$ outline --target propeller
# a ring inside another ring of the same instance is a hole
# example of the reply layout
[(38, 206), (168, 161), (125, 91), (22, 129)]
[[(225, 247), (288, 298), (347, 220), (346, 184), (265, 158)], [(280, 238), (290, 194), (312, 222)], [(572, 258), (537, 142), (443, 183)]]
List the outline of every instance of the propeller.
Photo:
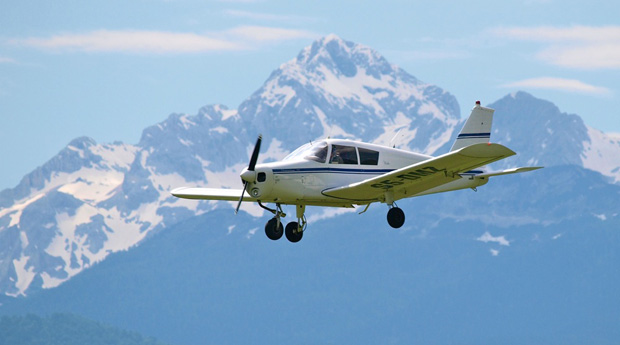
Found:
[(255, 169), (262, 140), (262, 135), (259, 135), (256, 142), (254, 149), (251, 156), (249, 164), (247, 168), (243, 170), (240, 176), (244, 184), (242, 192), (237, 206), (235, 212), (237, 214), (241, 204), (248, 184), (252, 182), (255, 182), (256, 178), (256, 174)]

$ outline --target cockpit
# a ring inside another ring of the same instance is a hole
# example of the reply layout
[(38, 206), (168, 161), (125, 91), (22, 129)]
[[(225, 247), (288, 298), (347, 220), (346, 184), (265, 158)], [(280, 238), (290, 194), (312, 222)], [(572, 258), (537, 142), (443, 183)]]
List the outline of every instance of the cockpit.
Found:
[(309, 143), (299, 148), (284, 158), (284, 160), (297, 160), (301, 159), (314, 161), (320, 163), (355, 165), (378, 165), (379, 157), (379, 152), (374, 150), (350, 145), (345, 145), (329, 144), (324, 141), (313, 143)]

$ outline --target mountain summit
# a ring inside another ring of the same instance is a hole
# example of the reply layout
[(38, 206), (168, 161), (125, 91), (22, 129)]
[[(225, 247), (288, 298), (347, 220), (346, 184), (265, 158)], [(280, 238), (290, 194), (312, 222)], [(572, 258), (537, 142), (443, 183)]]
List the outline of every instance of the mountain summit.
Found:
[[(252, 126), (259, 132), (272, 132), (290, 149), (299, 146), (300, 142), (328, 136), (360, 139), (381, 144), (389, 144), (399, 130), (401, 139), (397, 144), (402, 147), (430, 154), (447, 142), (460, 118), (458, 103), (454, 97), (436, 86), (423, 83), (400, 68), (390, 63), (378, 53), (369, 47), (344, 40), (333, 34), (325, 37), (304, 48), (298, 56), (274, 71), (264, 85), (238, 107), (242, 118), (252, 118)], [(417, 132), (417, 128), (425, 128), (425, 132)]]

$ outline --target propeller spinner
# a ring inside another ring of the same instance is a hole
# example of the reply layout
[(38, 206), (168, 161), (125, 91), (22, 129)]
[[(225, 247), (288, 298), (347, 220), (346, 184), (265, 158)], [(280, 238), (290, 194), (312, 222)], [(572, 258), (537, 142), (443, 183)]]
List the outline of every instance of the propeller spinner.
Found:
[(254, 149), (251, 156), (249, 164), (247, 168), (243, 170), (240, 176), (244, 184), (242, 192), (237, 206), (235, 212), (237, 214), (241, 204), (248, 184), (256, 181), (256, 174), (255, 169), (262, 140), (262, 135), (259, 135), (256, 142)]

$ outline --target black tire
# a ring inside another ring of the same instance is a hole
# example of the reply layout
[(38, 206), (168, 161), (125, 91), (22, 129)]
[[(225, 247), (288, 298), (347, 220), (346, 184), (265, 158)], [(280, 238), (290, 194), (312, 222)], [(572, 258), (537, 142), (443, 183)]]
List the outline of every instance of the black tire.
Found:
[(405, 220), (405, 215), (403, 211), (399, 208), (398, 207), (394, 207), (389, 209), (387, 216), (387, 220), (390, 226), (394, 228), (399, 228), (404, 224)]
[(265, 232), (267, 237), (272, 240), (277, 240), (281, 238), (284, 232), (284, 228), (281, 222), (278, 222), (277, 218), (275, 217), (274, 217), (267, 222), (265, 226)]
[(286, 237), (290, 242), (294, 243), (298, 242), (302, 239), (303, 235), (303, 231), (298, 231), (298, 223), (296, 222), (291, 222), (286, 225), (285, 232)]

